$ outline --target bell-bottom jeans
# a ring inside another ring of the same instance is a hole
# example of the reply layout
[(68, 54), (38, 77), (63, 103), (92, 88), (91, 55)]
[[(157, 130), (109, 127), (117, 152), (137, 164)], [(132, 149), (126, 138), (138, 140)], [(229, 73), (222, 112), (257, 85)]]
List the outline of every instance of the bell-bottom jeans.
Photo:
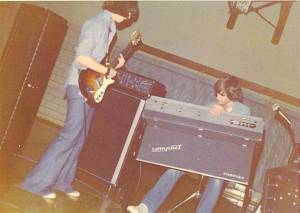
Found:
[(49, 194), (54, 189), (62, 191), (69, 192), (73, 190), (71, 184), (75, 177), (77, 164), (79, 155), (85, 141), (86, 135), (90, 126), (92, 116), (94, 111), (93, 107), (89, 106), (84, 100), (82, 96), (80, 95), (78, 86), (69, 85), (66, 89), (68, 109), (64, 126), (54, 141), (49, 146), (45, 153), (37, 164), (27, 176), (21, 184), (21, 188), (36, 194), (43, 195)]
[[(182, 171), (172, 169), (168, 169), (160, 178), (153, 188), (144, 196), (142, 203), (146, 204), (150, 213), (155, 213), (162, 203), (166, 198), (171, 191), (178, 180), (181, 177), (186, 173)], [(196, 213), (208, 213), (212, 212), (219, 197), (222, 187), (224, 180), (213, 178), (209, 178), (207, 187), (206, 188), (197, 207)]]

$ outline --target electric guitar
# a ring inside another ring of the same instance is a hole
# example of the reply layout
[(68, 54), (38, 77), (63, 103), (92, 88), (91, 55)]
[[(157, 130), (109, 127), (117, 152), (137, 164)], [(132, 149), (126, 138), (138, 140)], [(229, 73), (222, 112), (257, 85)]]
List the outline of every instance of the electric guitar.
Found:
[[(88, 103), (92, 105), (97, 104), (101, 102), (104, 96), (104, 94), (108, 86), (114, 83), (115, 81), (114, 79), (108, 78), (103, 74), (101, 74), (98, 72), (88, 68), (89, 69), (83, 70), (81, 71), (79, 77), (79, 87), (82, 95), (86, 98), (87, 102)], [(136, 31), (135, 31), (131, 34), (130, 38), (130, 42), (129, 43), (121, 53), (126, 61), (127, 61), (137, 49), (141, 42), (141, 36), (140, 32)], [(116, 58), (113, 62), (108, 65), (109, 66), (113, 68), (118, 64), (118, 58)]]

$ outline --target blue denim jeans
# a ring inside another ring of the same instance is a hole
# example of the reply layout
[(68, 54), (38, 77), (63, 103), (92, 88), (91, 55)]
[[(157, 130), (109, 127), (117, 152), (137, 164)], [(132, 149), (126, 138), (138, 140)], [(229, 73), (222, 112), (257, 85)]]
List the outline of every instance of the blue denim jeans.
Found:
[[(145, 195), (142, 202), (148, 207), (149, 213), (155, 213), (162, 203), (166, 198), (173, 188), (176, 183), (179, 179), (181, 177), (186, 173), (182, 171), (172, 169), (168, 169), (160, 178), (153, 188)], [(212, 212), (219, 197), (222, 187), (224, 180), (213, 178), (209, 178), (208, 184), (205, 190), (197, 207), (196, 213), (208, 213)]]
[(43, 195), (50, 193), (53, 189), (68, 192), (73, 190), (71, 184), (75, 177), (77, 163), (78, 161), (78, 157), (85, 141), (86, 135), (90, 126), (91, 120), (94, 110), (92, 107), (85, 103), (83, 97), (79, 94), (79, 90), (78, 86), (69, 86), (66, 88), (67, 96), (68, 106), (65, 124), (57, 137), (49, 146), (47, 150), (38, 163), (28, 175), (21, 184), (21, 188), (36, 194)]

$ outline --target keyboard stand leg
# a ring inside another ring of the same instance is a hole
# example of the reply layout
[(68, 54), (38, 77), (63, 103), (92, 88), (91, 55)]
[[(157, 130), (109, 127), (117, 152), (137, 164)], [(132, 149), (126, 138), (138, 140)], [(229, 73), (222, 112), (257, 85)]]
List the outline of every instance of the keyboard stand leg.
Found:
[(199, 199), (201, 195), (200, 191), (201, 189), (203, 177), (202, 174), (199, 182), (197, 191), (196, 191), (193, 193), (188, 197), (179, 203), (169, 210), (166, 212), (169, 213), (181, 206), (193, 198)]

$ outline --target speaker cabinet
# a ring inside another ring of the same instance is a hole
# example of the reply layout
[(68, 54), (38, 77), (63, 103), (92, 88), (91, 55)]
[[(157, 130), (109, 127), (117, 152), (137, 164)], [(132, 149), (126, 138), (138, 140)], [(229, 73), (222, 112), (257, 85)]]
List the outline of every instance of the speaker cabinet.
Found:
[(17, 11), (14, 19), (11, 18), (12, 23), (0, 26), (11, 30), (2, 53), (0, 61), (0, 129), (0, 149), (4, 148), (9, 151), (16, 152), (20, 151), (32, 126), (49, 79), (64, 39), (67, 29), (67, 23), (65, 19), (44, 8), (26, 4), (21, 4), (17, 6), (5, 5), (0, 5), (1, 11), (5, 9), (7, 14), (11, 14)]
[(134, 181), (137, 175), (138, 162), (135, 159), (142, 135), (144, 126), (143, 122), (140, 118), (147, 98), (153, 94), (164, 96), (166, 92), (164, 85), (154, 80), (126, 70), (122, 70), (118, 80), (111, 86), (107, 90), (102, 101), (97, 107), (93, 116), (91, 126), (86, 139), (86, 142), (79, 158), (78, 171), (77, 177), (81, 180), (95, 189), (106, 193), (111, 197), (120, 202), (124, 206), (129, 199), (131, 189), (136, 185)]
[(207, 137), (200, 137), (197, 135), (181, 133), (180, 130), (174, 131), (169, 129), (163, 128), (156, 124), (152, 125), (147, 125), (145, 130), (140, 148), (138, 153), (137, 160), (144, 162), (160, 165), (186, 171), (219, 178), (244, 184), (248, 184), (254, 152), (254, 147), (244, 147), (244, 146), (229, 142)]
[(79, 169), (87, 175), (91, 175), (97, 179), (106, 183), (116, 185), (122, 169), (125, 165), (126, 160), (134, 159), (132, 153), (129, 155), (129, 151), (132, 145), (133, 138), (137, 129), (138, 124), (145, 101), (123, 92), (118, 89), (114, 88), (107, 91), (103, 100), (100, 105), (96, 108), (86, 142), (79, 159)]
[(280, 212), (299, 213), (300, 211), (300, 204), (299, 200), (300, 192), (299, 194), (300, 188), (300, 182), (299, 184), (300, 176), (300, 165), (299, 163), (293, 164), (283, 167), (276, 168), (268, 170), (265, 177), (264, 184), (264, 189), (262, 201), (262, 213), (276, 212)]

